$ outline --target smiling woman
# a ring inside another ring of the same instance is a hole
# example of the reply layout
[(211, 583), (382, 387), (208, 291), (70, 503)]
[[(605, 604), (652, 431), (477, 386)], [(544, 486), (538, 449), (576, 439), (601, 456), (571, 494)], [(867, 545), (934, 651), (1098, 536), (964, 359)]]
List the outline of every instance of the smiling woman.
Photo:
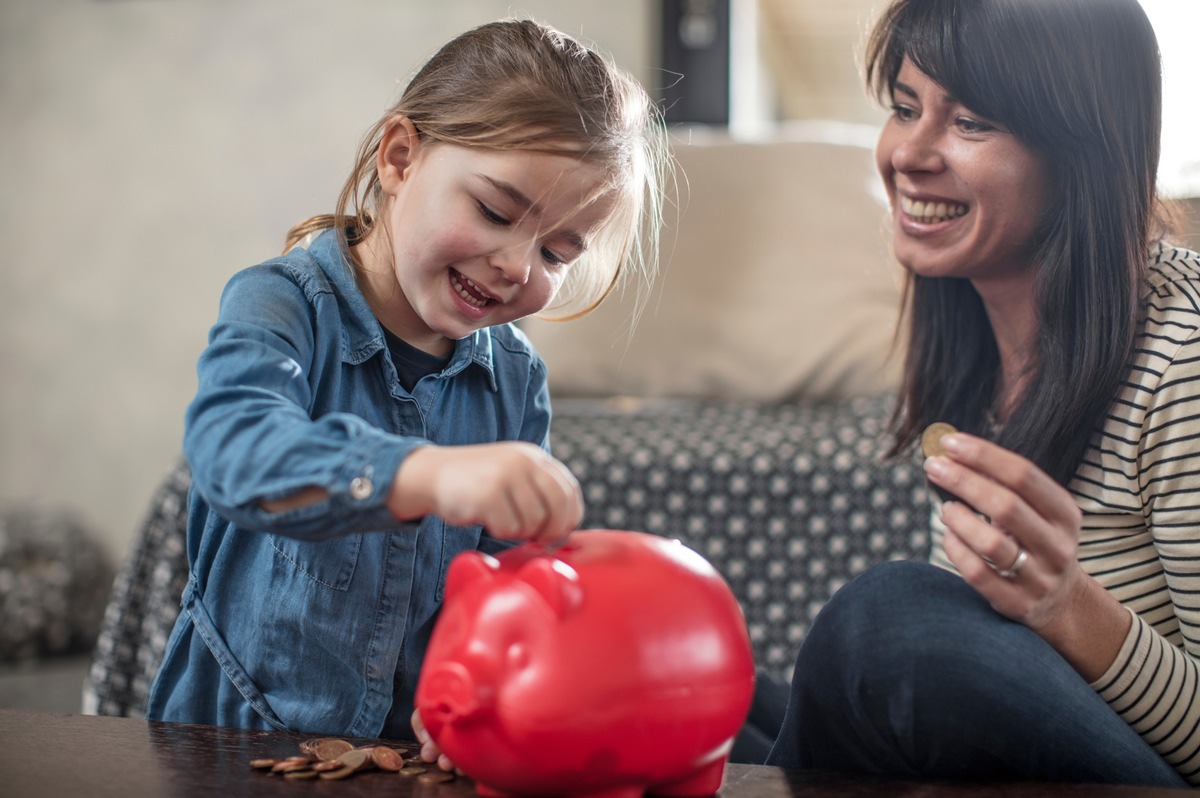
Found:
[(798, 653), (786, 716), (770, 763), (923, 777), (1185, 785), (1200, 782), (1200, 706), (1192, 699), (1200, 671), (1200, 618), (1191, 599), (1200, 589), (1200, 456), (1200, 255), (1172, 246), (1156, 190), (1161, 118), (1160, 62), (1154, 31), (1137, 0), (893, 0), (873, 27), (864, 62), (869, 86), (892, 112), (878, 140), (876, 163), (892, 205), (893, 253), (907, 272), (905, 376), (892, 427), (895, 454), (907, 451), (934, 422), (957, 427), (924, 462), (928, 480), (950, 498), (934, 502), (932, 561), (884, 564), (848, 584), (822, 609)]

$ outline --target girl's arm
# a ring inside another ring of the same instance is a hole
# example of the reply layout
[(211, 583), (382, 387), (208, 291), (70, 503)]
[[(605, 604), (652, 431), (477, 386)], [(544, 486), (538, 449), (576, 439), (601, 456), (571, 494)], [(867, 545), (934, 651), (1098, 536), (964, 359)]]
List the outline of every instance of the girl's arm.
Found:
[(425, 440), (391, 434), (321, 396), (342, 366), (339, 335), (318, 336), (319, 324), (336, 325), (333, 293), (302, 286), (285, 265), (277, 262), (244, 270), (231, 279), (222, 296), (219, 315), (198, 365), (198, 391), (186, 414), (184, 448), (197, 489), (215, 510), (241, 527), (318, 540), (350, 532), (396, 527), (396, 519), (387, 506), (390, 486), (402, 461)]

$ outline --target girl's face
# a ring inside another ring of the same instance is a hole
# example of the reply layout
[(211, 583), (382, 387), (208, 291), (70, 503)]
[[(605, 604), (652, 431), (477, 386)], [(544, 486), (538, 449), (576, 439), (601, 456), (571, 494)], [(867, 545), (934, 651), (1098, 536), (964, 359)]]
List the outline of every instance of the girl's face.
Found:
[(484, 327), (513, 321), (543, 310), (554, 298), (572, 264), (585, 250), (590, 237), (608, 216), (614, 199), (607, 193), (593, 200), (604, 177), (600, 168), (570, 156), (517, 150), (501, 151), (469, 148), (420, 138), (405, 119), (381, 143), (379, 159), (380, 184), (388, 198), (383, 215), (390, 233), (391, 268), (368, 268), (368, 297), (384, 324), (409, 343), (437, 355), (449, 353), (454, 341)]
[(893, 112), (884, 127), (876, 151), (876, 162), (890, 199), (893, 219), (893, 247), (899, 262), (914, 273), (931, 277), (966, 277), (978, 283), (992, 279), (1029, 279), (1033, 273), (1031, 258), (1038, 242), (1034, 239), (1049, 202), (1049, 180), (1039, 159), (1012, 134), (970, 111), (906, 59), (898, 74), (892, 96)]

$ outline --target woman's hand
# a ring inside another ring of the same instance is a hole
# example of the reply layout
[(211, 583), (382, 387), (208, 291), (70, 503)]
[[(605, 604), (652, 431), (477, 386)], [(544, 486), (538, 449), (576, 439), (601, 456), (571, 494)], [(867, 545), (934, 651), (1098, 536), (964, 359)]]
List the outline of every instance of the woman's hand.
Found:
[(493, 537), (510, 540), (527, 540), (547, 544), (558, 543), (579, 525), (584, 514), (581, 488), (566, 466), (535, 445), (518, 441), (465, 446), (422, 446), (411, 453), (398, 470), (389, 499), (389, 507), (400, 520), (410, 520), (428, 514), (436, 514), (452, 524), (481, 524)]
[(1111, 594), (1084, 572), (1076, 559), (1083, 515), (1070, 493), (1027, 459), (983, 439), (963, 433), (954, 433), (940, 439), (945, 455), (926, 459), (925, 467), (929, 480), (963, 500), (944, 503), (941, 517), (946, 526), (945, 553), (961, 574), (1000, 614), (1027, 625), (1053, 645), (1090, 681), (1102, 675), (1117, 654), (1132, 619)]
[(421, 745), (420, 756), (423, 761), (431, 763), (435, 762), (440, 769), (449, 772), (457, 772), (455, 767), (449, 758), (443, 753), (432, 739), (424, 725), (418, 711), (414, 710), (411, 719), (411, 724), (417, 740)]

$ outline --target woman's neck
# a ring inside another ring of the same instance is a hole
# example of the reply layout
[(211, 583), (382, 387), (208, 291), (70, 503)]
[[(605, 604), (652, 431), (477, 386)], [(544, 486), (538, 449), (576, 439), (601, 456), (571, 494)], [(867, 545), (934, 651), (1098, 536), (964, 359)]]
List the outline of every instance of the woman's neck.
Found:
[(1000, 360), (997, 386), (992, 411), (998, 421), (1005, 422), (1019, 402), (1037, 369), (1037, 349), (1038, 317), (1034, 296), (1032, 274), (1026, 279), (1007, 280), (1003, 282), (975, 283), (975, 287), (980, 295), (992, 329)]

